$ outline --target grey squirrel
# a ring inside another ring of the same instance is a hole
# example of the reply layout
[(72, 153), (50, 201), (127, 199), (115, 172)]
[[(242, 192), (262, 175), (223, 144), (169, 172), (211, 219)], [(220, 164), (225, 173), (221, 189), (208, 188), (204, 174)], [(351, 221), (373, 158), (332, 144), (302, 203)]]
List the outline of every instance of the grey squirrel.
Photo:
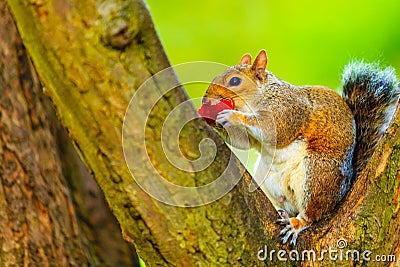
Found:
[(242, 149), (256, 148), (261, 155), (260, 165), (254, 178), (260, 183), (260, 187), (281, 215), (279, 222), (285, 226), (281, 232), (282, 242), (286, 243), (291, 237), (291, 244), (295, 245), (299, 233), (324, 216), (332, 212), (344, 197), (372, 155), (380, 139), (391, 121), (399, 99), (400, 86), (393, 68), (380, 69), (378, 63), (353, 62), (347, 65), (343, 73), (343, 97), (327, 87), (319, 86), (295, 86), (281, 80), (266, 70), (267, 58), (265, 50), (261, 50), (253, 62), (248, 54), (243, 56), (239, 64), (228, 69), (213, 80), (203, 98), (203, 106), (228, 100), (232, 102), (232, 107), (219, 111), (212, 126), (233, 146)]

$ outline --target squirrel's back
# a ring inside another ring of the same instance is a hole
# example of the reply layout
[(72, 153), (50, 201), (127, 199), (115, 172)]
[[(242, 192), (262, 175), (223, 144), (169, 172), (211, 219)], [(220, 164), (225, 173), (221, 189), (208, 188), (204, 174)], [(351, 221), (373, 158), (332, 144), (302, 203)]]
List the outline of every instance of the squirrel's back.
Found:
[(389, 125), (396, 109), (400, 91), (400, 84), (397, 80), (394, 69), (390, 67), (381, 70), (378, 63), (367, 63), (361, 62), (351, 62), (346, 66), (342, 76), (343, 88), (343, 97), (353, 113), (356, 126), (356, 142), (353, 157), (353, 183), (364, 168), (372, 155), (380, 139)]

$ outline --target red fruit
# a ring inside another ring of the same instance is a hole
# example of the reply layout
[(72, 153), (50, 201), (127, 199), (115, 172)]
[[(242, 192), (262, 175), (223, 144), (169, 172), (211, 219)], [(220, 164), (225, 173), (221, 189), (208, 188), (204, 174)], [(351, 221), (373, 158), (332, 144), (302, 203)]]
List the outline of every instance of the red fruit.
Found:
[(215, 125), (215, 121), (218, 113), (222, 111), (227, 109), (232, 110), (234, 109), (234, 103), (233, 99), (223, 99), (217, 103), (213, 105), (210, 101), (207, 102), (202, 104), (202, 105), (198, 111), (201, 116), (205, 119), (207, 123), (211, 125)]

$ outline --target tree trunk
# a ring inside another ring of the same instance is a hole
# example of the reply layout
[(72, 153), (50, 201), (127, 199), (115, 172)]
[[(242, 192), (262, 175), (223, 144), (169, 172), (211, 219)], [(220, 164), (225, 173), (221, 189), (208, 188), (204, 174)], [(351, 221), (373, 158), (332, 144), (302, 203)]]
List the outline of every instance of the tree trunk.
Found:
[[(122, 1), (80, 1), (76, 0), (36, 1), (7, 0), (20, 33), (48, 95), (56, 108), (58, 116), (86, 165), (97, 181), (121, 227), (125, 239), (134, 245), (139, 254), (149, 266), (259, 266), (264, 264), (278, 266), (296, 265), (337, 266), (337, 262), (326, 257), (320, 261), (280, 261), (276, 254), (281, 248), (288, 252), (291, 248), (279, 243), (279, 228), (275, 223), (278, 215), (260, 190), (249, 192), (251, 178), (247, 172), (231, 191), (216, 201), (195, 207), (183, 207), (187, 199), (207, 202), (209, 196), (200, 189), (187, 195), (168, 187), (166, 183), (157, 183), (159, 176), (177, 185), (200, 187), (209, 183), (226, 171), (233, 181), (244, 171), (243, 167), (221, 140), (202, 120), (189, 120), (196, 114), (192, 105), (174, 113), (172, 123), (189, 122), (174, 136), (175, 130), (163, 131), (163, 123), (174, 108), (188, 99), (180, 86), (166, 93), (165, 88), (178, 82), (171, 71), (158, 77), (145, 93), (138, 89), (149, 77), (170, 66), (153, 27), (150, 15), (144, 3), (138, 0)], [(398, 174), (399, 136), (398, 127), (400, 120), (398, 116), (369, 164), (337, 212), (306, 230), (299, 238), (297, 248), (300, 252), (313, 249), (319, 252), (330, 247), (335, 250), (339, 239), (347, 240), (345, 250), (371, 250), (374, 255), (382, 254), (400, 257), (399, 230), (399, 178)], [(210, 137), (216, 145), (216, 158), (206, 169), (197, 171), (193, 160), (203, 156), (210, 157), (213, 151), (199, 151), (200, 141)], [(143, 95), (134, 104), (134, 116), (129, 116), (127, 142), (122, 144), (122, 131), (125, 111), (135, 91)], [(156, 189), (160, 199), (167, 195), (172, 197), (171, 203), (179, 206), (169, 205), (155, 199), (141, 189), (144, 184), (146, 189)], [(168, 159), (165, 148), (175, 157), (182, 157), (183, 166), (179, 169)], [(129, 170), (125, 164), (123, 148), (135, 155), (126, 159), (138, 163)], [(266, 248), (276, 253), (262, 261), (257, 258), (259, 251)], [(342, 265), (376, 264), (362, 260), (341, 260)], [(167, 140), (179, 140), (177, 149), (170, 148), (162, 140), (165, 133)]]
[(42, 88), (34, 69), (29, 60), (12, 18), (4, 2), (0, 0), (0, 18), (2, 26), (0, 30), (0, 93), (0, 200), (2, 204), (0, 210), (0, 221), (1, 243), (0, 258), (1, 266), (96, 266), (100, 265), (115, 266), (122, 266), (138, 264), (134, 253), (121, 237), (119, 228), (94, 181), (80, 160), (65, 132), (58, 121), (48, 99), (43, 97)]

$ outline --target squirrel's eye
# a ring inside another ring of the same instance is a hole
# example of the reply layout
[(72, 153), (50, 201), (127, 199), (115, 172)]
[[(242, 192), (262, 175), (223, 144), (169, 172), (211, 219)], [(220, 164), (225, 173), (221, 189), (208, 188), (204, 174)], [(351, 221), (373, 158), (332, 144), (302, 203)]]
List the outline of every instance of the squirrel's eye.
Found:
[(241, 82), (242, 80), (238, 77), (234, 76), (236, 77), (232, 77), (229, 81), (229, 85), (232, 86), (238, 86)]

